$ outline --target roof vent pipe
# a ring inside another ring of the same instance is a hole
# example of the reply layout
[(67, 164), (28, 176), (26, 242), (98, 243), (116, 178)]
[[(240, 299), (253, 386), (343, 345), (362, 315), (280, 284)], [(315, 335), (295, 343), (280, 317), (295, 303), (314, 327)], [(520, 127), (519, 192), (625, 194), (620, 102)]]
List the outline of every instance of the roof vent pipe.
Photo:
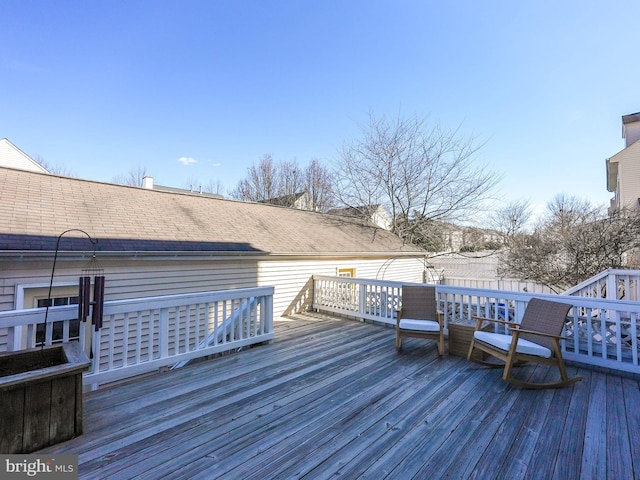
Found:
[(142, 186), (143, 188), (152, 190), (154, 186), (154, 182), (153, 177), (149, 176), (144, 176), (142, 182)]

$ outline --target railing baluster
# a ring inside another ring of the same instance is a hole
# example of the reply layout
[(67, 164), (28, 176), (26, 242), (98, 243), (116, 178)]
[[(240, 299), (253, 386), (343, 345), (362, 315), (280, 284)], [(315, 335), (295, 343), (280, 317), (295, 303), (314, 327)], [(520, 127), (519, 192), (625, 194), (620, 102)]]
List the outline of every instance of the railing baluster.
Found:
[(169, 348), (169, 317), (167, 308), (161, 308), (159, 315), (159, 342), (160, 350), (159, 348), (160, 358), (164, 358), (168, 356)]
[(601, 319), (600, 331), (601, 339), (602, 354), (602, 358), (606, 359), (608, 357), (607, 346), (607, 316), (603, 316)]
[(107, 333), (107, 340), (108, 346), (107, 350), (108, 360), (108, 370), (112, 370), (114, 367), (114, 357), (116, 352), (114, 347), (115, 343), (115, 331), (114, 327), (113, 316), (111, 315), (106, 317), (106, 321), (103, 321), (103, 326), (102, 330), (104, 334), (105, 329)]
[(141, 343), (142, 335), (142, 324), (139, 312), (136, 312), (136, 327), (137, 333), (135, 341), (136, 343), (135, 350), (136, 360), (136, 364), (139, 364), (141, 361), (141, 355), (142, 347)]
[(638, 343), (640, 332), (638, 329), (638, 313), (634, 312), (631, 312), (630, 325), (631, 348), (632, 356), (632, 364), (638, 366), (639, 364), (639, 360), (638, 355), (639, 347)]
[(128, 354), (129, 350), (129, 312), (125, 312), (123, 318), (123, 365), (126, 366), (129, 364)]

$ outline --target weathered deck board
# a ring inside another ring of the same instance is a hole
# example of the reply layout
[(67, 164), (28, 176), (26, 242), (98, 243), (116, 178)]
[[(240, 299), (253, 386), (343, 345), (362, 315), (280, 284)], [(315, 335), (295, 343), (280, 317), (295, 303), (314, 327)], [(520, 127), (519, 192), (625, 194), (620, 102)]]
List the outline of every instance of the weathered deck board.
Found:
[[(452, 356), (438, 357), (435, 342), (417, 339), (406, 340), (402, 354), (395, 353), (392, 329), (314, 314), (276, 323), (276, 340), (271, 344), (160, 374), (141, 377), (84, 395), (85, 435), (40, 452), (80, 454), (80, 478), (198, 479), (229, 478), (372, 478), (635, 478), (640, 468), (640, 443), (636, 434), (640, 426), (640, 381), (572, 367), (570, 371), (584, 376), (584, 380), (571, 388), (536, 391), (521, 389), (501, 381), (501, 370), (488, 369)], [(541, 379), (556, 374), (541, 366), (522, 367), (518, 375)]]

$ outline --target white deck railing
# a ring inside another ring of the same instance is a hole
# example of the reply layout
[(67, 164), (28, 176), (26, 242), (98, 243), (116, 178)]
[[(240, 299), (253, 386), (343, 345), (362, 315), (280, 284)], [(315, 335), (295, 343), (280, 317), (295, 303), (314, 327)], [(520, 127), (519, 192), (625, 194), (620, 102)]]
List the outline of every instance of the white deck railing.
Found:
[(588, 297), (635, 301), (640, 300), (640, 270), (633, 270), (609, 269), (562, 293), (568, 295)]
[[(189, 360), (273, 340), (273, 287), (252, 288), (105, 302), (103, 327), (95, 333), (90, 325), (80, 324), (79, 341), (91, 359), (91, 370), (84, 377), (85, 385), (97, 385), (170, 366), (183, 364)], [(5, 350), (18, 350), (35, 346), (36, 326), (43, 322), (45, 308), (0, 312), (0, 334), (6, 337)], [(77, 318), (77, 306), (50, 307), (44, 344), (70, 340), (71, 323)], [(53, 335), (54, 327), (60, 327), (61, 335)]]
[[(472, 322), (472, 315), (513, 320), (519, 322), (522, 318), (528, 301), (534, 296), (573, 305), (568, 315), (564, 334), (569, 340), (563, 342), (563, 351), (567, 360), (640, 374), (639, 354), (640, 342), (639, 318), (640, 314), (640, 303), (633, 301), (562, 295), (541, 294), (437, 285), (436, 289), (440, 307), (444, 313), (445, 327), (450, 322)], [(402, 283), (398, 282), (338, 277), (314, 276), (313, 309), (395, 325), (395, 310), (401, 305)]]

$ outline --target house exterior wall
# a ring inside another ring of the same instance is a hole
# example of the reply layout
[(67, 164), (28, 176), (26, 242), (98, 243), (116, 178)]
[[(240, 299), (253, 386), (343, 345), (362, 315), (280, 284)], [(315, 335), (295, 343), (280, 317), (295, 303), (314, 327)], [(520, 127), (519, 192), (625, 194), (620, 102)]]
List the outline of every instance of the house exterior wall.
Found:
[(638, 200), (640, 197), (640, 143), (631, 146), (619, 154), (618, 169), (618, 207), (638, 207)]
[[(640, 121), (632, 121), (628, 123), (624, 123), (624, 116), (623, 118), (623, 137), (625, 140), (625, 146), (627, 147), (639, 140), (640, 140)], [(637, 115), (633, 115), (634, 119)]]
[[(206, 260), (202, 258), (173, 260), (146, 258), (97, 258), (106, 276), (105, 301), (229, 289), (246, 288), (269, 285), (275, 287), (274, 302), (274, 316), (280, 316), (305, 309), (311, 302), (310, 294), (311, 275), (337, 275), (338, 268), (355, 268), (357, 277), (416, 282), (422, 281), (424, 265), (420, 258), (336, 258), (256, 259), (249, 256), (245, 257)], [(19, 308), (33, 308), (25, 300), (32, 288), (38, 288), (41, 293), (48, 289), (51, 272), (51, 261), (35, 260), (14, 260), (0, 259), (0, 310), (4, 311)], [(87, 266), (88, 260), (70, 260), (59, 257), (54, 278), (54, 292), (74, 288), (78, 281), (81, 270)]]
[(290, 314), (303, 309), (311, 303), (312, 275), (322, 275), (337, 276), (339, 269), (355, 268), (355, 277), (361, 278), (380, 279), (411, 282), (421, 282), (423, 277), (424, 264), (421, 259), (413, 258), (383, 259), (350, 258), (324, 260), (313, 259), (290, 261), (268, 261), (260, 262), (258, 276), (260, 286), (269, 285), (275, 286), (274, 301), (274, 316)]
[[(111, 258), (98, 259), (106, 277), (105, 288), (105, 301), (264, 286), (275, 286), (273, 304), (275, 317), (308, 310), (312, 302), (312, 274), (337, 275), (338, 269), (347, 268), (354, 269), (357, 277), (413, 282), (421, 282), (424, 268), (422, 258), (311, 258), (285, 259), (258, 259), (247, 257), (207, 259), (175, 260), (144, 258)], [(9, 260), (0, 258), (0, 311), (34, 307), (34, 297), (47, 298), (52, 265), (51, 260), (35, 260), (31, 259)], [(81, 270), (87, 266), (88, 258), (72, 260), (58, 257), (51, 297), (77, 295), (77, 285)], [(121, 319), (115, 319), (116, 343), (120, 341), (124, 331)], [(7, 329), (0, 329), (0, 351), (6, 349)], [(119, 346), (115, 353), (121, 356), (122, 352)], [(147, 320), (141, 317), (141, 328)]]
[(41, 173), (49, 173), (46, 169), (32, 159), (6, 139), (0, 139), (0, 166), (24, 170)]
[[(168, 260), (110, 258), (98, 260), (106, 275), (105, 300), (113, 300), (186, 293), (257, 286), (257, 266), (255, 261), (233, 259), (204, 262), (200, 260), (167, 261)], [(51, 273), (51, 260), (47, 261), (19, 260), (15, 261), (0, 260), (0, 310), (10, 310), (16, 308), (31, 308), (31, 304), (22, 306), (20, 288), (28, 288), (34, 286), (48, 286)], [(82, 269), (87, 266), (88, 260), (68, 260), (58, 257), (54, 280), (54, 287), (77, 285), (79, 275)]]

